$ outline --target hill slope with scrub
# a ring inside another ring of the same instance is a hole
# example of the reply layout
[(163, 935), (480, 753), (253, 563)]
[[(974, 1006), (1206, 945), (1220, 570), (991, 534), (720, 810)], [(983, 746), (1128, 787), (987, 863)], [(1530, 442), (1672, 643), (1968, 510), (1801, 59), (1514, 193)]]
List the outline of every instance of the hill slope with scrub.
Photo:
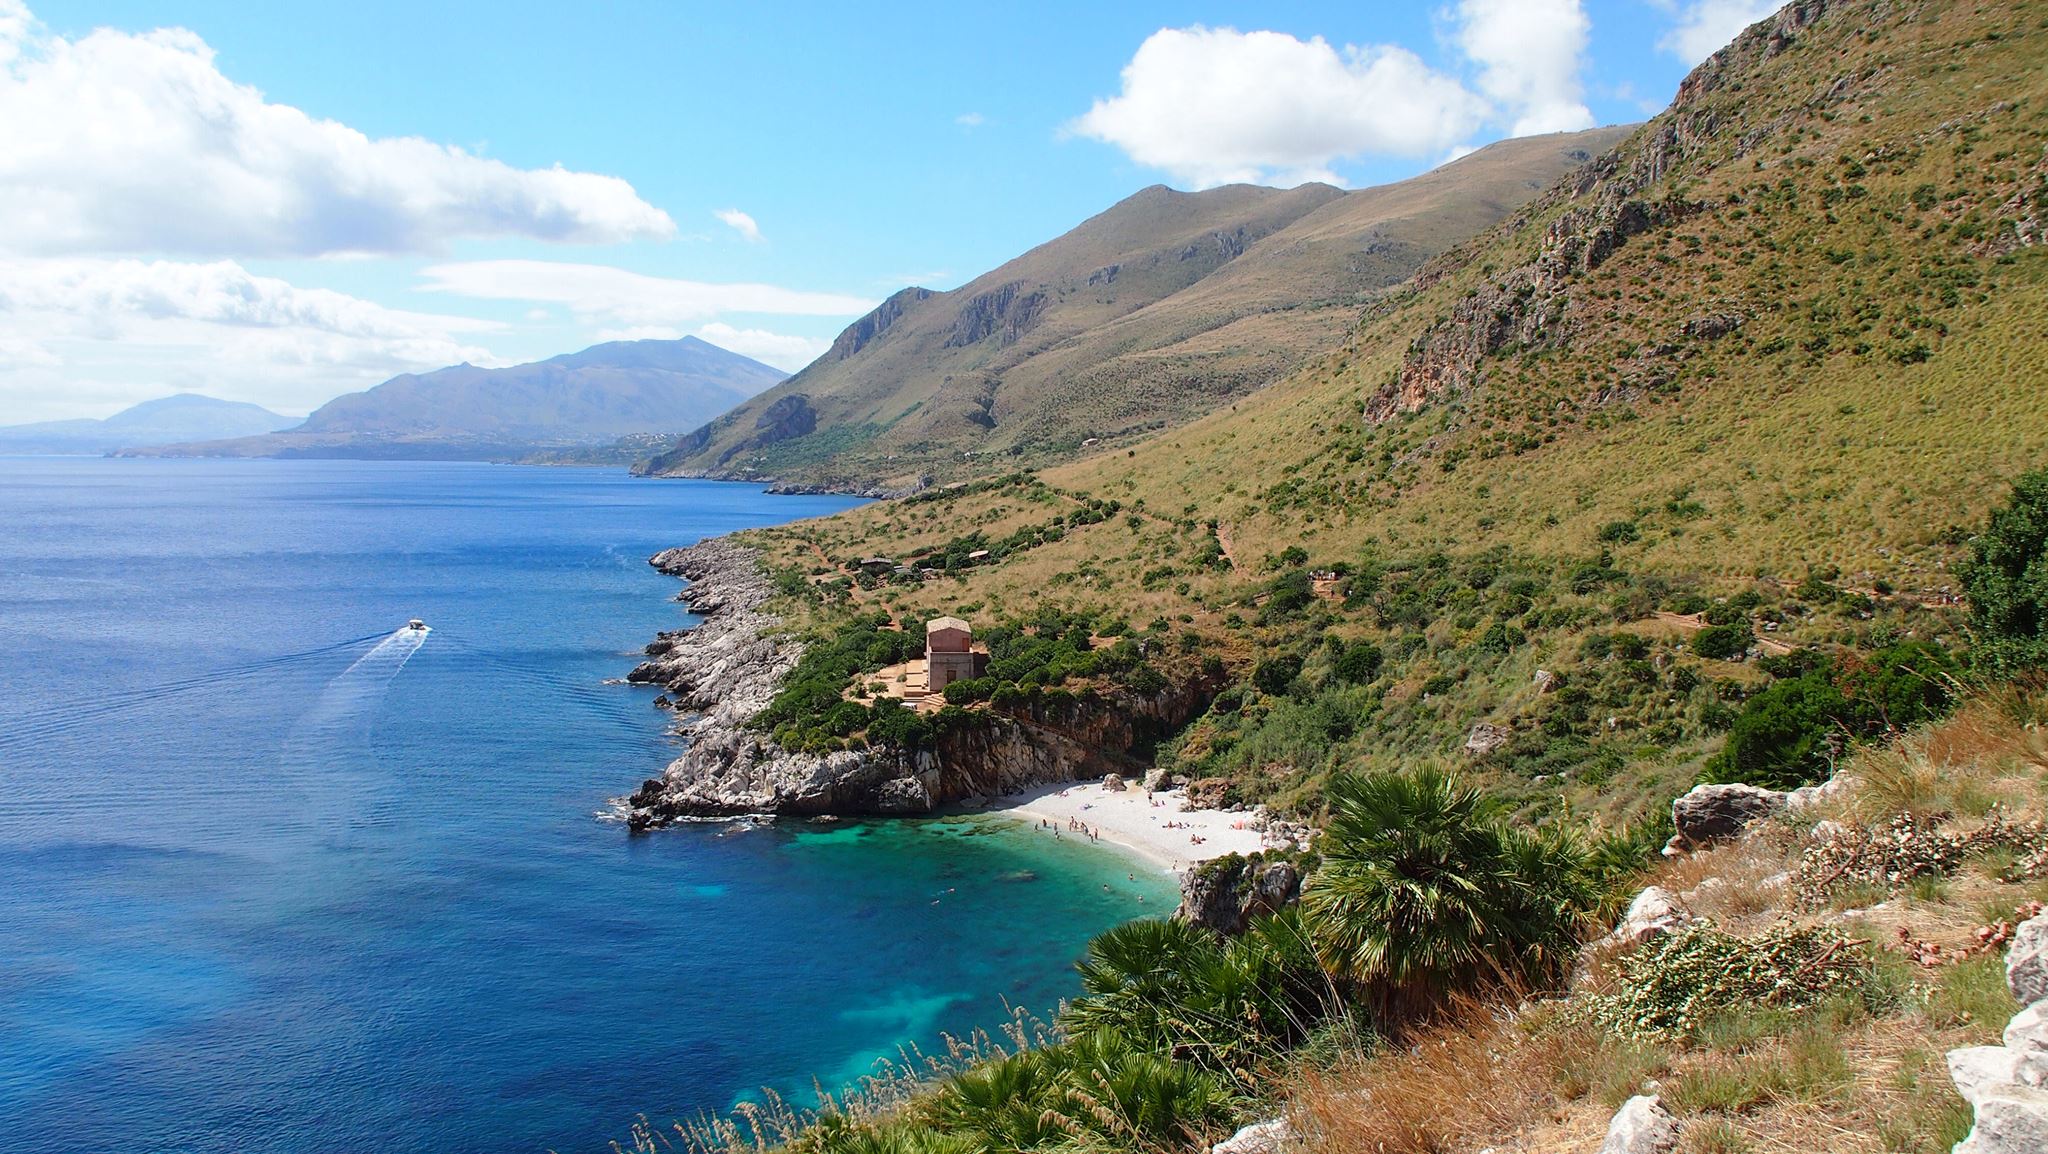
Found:
[(1239, 185), (1189, 193), (1156, 186), (1141, 191), (1058, 237), (948, 293), (906, 288), (846, 330), (826, 354), (789, 381), (703, 427), (644, 466), (655, 474), (763, 478), (843, 488), (912, 487), (927, 473), (950, 481), (989, 459), (1033, 466), (1071, 458), (1087, 441), (1124, 442), (1189, 419), (1270, 383), (1338, 341), (1365, 301), (1412, 276), (1424, 260), (1499, 219), (1577, 164), (1614, 143), (1626, 130), (1598, 130), (1501, 142), (1409, 181), (1348, 192), (1318, 183), (1285, 190)]

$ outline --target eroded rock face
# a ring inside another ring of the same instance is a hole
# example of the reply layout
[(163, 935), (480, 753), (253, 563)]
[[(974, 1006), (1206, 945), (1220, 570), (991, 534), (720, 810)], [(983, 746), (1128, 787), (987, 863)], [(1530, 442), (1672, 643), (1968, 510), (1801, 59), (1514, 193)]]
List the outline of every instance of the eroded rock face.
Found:
[(768, 814), (916, 814), (947, 802), (1014, 793), (1039, 785), (1138, 772), (1142, 767), (1120, 752), (1139, 742), (1140, 730), (1168, 732), (1201, 711), (1216, 686), (1199, 682), (1104, 702), (975, 714), (972, 723), (951, 728), (928, 747), (909, 750), (880, 747), (824, 753), (787, 752), (749, 723), (768, 705), (805, 648), (761, 608), (775, 592), (754, 551), (718, 538), (656, 555), (651, 565), (692, 582), (679, 598), (704, 620), (694, 628), (664, 633), (647, 647), (647, 659), (628, 676), (632, 682), (665, 686), (688, 746), (664, 772), (615, 804), (631, 826), (638, 830), (684, 818)]
[(1182, 900), (1174, 916), (1230, 936), (1242, 933), (1254, 917), (1274, 914), (1299, 900), (1302, 881), (1301, 871), (1289, 861), (1267, 862), (1225, 858), (1185, 872), (1181, 879)]
[(1775, 815), (1787, 807), (1787, 794), (1746, 784), (1702, 784), (1673, 802), (1673, 818), (1678, 838), (1693, 848), (1737, 836), (1752, 824)]
[(1639, 1095), (1628, 1099), (1613, 1117), (1599, 1154), (1670, 1154), (1677, 1149), (1680, 1139), (1679, 1121), (1662, 1105), (1660, 1097)]

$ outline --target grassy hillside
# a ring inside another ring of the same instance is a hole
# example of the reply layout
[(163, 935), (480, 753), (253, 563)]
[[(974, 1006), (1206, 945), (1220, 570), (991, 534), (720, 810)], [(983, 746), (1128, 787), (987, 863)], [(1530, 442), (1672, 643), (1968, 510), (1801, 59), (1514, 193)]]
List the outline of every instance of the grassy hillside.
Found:
[(1340, 339), (1366, 300), (1411, 276), (1424, 260), (1501, 218), (1571, 167), (1614, 142), (1622, 129), (1504, 142), (1408, 182), (1347, 193), (1321, 184), (1282, 191), (1238, 185), (1195, 193), (1152, 187), (949, 294), (906, 289), (846, 331), (828, 354), (783, 385), (720, 419), (649, 464), (652, 472), (757, 477), (856, 487), (985, 472), (989, 458), (1012, 467), (1069, 459), (1090, 440), (1120, 443), (1189, 419), (1277, 380)]
[[(1753, 30), (1690, 76), (1671, 109), (1496, 229), (1428, 265), (1414, 287), (1376, 306), (1342, 346), (1277, 385), (1142, 444), (1038, 475), (985, 481), (755, 535), (783, 569), (813, 581), (811, 615), (828, 622), (842, 605), (960, 614), (983, 624), (1024, 619), (1043, 605), (1092, 614), (1221, 658), (1247, 685), (1162, 753), (1182, 773), (1226, 776), (1240, 796), (1311, 807), (1321, 775), (1355, 760), (1458, 751), (1478, 723), (1499, 728), (1506, 742), (1483, 760), (1532, 815), (1591, 805), (1618, 819), (1654, 808), (1706, 768), (1743, 702), (1776, 675), (1757, 661), (1801, 645), (1879, 649), (1905, 638), (1961, 644), (1950, 573), (1969, 530), (2022, 469), (2048, 461), (2048, 375), (2042, 370), (2048, 270), (2040, 247), (2048, 4), (1796, 7)], [(856, 579), (853, 563), (877, 553), (940, 572), (939, 580)], [(1339, 677), (1337, 661), (1356, 642), (1381, 651), (1371, 678)], [(1705, 626), (1750, 631), (1736, 653), (1701, 652), (1694, 639)], [(1258, 663), (1291, 660), (1294, 676), (1256, 688)]]

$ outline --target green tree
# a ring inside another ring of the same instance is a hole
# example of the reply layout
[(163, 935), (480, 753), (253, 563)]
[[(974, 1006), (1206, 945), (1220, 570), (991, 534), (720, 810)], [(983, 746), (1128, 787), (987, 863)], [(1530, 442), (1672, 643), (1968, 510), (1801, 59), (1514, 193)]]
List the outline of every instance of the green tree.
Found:
[(1980, 664), (2003, 676), (2048, 666), (2048, 468), (2020, 476), (2006, 505), (1991, 512), (1986, 528), (1971, 542), (1971, 556), (1961, 568), (1961, 581), (1971, 607), (1977, 645), (1975, 656)]

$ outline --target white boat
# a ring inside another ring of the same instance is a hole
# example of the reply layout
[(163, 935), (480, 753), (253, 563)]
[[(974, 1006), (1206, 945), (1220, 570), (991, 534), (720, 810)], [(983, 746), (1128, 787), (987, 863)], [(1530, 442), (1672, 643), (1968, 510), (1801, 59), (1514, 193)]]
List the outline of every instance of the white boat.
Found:
[(406, 628), (412, 631), (424, 632), (429, 629), (422, 619), (414, 618), (407, 623)]

